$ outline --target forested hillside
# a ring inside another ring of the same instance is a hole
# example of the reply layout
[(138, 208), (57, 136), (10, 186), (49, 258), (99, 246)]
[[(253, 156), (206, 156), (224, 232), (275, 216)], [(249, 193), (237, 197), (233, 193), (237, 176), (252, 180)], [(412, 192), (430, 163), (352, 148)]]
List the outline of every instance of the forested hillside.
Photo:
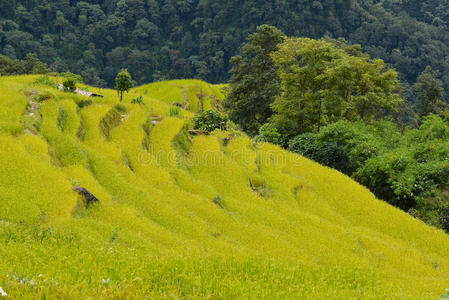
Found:
[(373, 1), (336, 0), (308, 1), (282, 0), (275, 1), (261, 0), (229, 1), (205, 0), (113, 0), (109, 1), (93, 0), (81, 1), (59, 0), (6, 0), (0, 2), (0, 53), (13, 58), (24, 59), (27, 54), (33, 52), (55, 72), (69, 71), (83, 75), (86, 82), (99, 86), (112, 86), (116, 73), (123, 67), (127, 68), (138, 83), (174, 78), (201, 78), (215, 83), (227, 81), (229, 77), (229, 60), (239, 49), (248, 34), (254, 32), (257, 25), (267, 23), (275, 26), (290, 36), (329, 37), (343, 37), (352, 43), (360, 43), (371, 56), (381, 58), (397, 69), (410, 99), (414, 98), (408, 87), (414, 84), (418, 75), (429, 65), (437, 71), (445, 89), (449, 91), (449, 41), (448, 20), (444, 2), (438, 1), (438, 6), (429, 0), (421, 6), (421, 1)]

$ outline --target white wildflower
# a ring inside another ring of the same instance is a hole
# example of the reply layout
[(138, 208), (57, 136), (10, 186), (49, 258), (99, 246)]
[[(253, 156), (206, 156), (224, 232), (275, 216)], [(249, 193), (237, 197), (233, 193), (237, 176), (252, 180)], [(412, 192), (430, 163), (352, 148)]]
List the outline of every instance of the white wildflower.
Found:
[(0, 289), (0, 297), (4, 297), (8, 296), (8, 295), (2, 288), (1, 286)]

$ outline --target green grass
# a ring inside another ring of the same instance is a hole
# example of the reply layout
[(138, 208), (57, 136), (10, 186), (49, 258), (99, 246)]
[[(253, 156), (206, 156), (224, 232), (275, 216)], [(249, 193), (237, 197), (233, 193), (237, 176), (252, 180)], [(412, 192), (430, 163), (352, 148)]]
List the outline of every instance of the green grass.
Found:
[[(198, 81), (175, 81), (155, 83), (131, 90), (117, 111), (118, 97), (114, 90), (88, 89), (106, 95), (81, 108), (77, 103), (88, 99), (34, 83), (37, 76), (0, 77), (0, 264), (0, 285), (10, 299), (140, 299), (144, 298), (165, 299), (182, 298), (197, 299), (437, 299), (449, 286), (449, 238), (445, 233), (421, 222), (377, 199), (366, 189), (342, 174), (269, 144), (255, 144), (243, 134), (222, 143), (230, 134), (218, 131), (208, 136), (188, 136), (188, 124), (196, 105), (195, 95), (200, 88), (207, 94), (219, 93), (217, 87)], [(54, 96), (39, 103), (40, 125), (33, 133), (26, 130), (25, 113), (30, 89), (36, 94), (50, 93)], [(78, 195), (71, 189), (73, 185), (83, 186), (100, 199), (100, 204), (88, 209), (80, 208)], [(171, 100), (178, 100), (185, 89), (192, 111), (181, 110), (170, 117)], [(143, 95), (143, 104), (130, 104), (139, 95)]]

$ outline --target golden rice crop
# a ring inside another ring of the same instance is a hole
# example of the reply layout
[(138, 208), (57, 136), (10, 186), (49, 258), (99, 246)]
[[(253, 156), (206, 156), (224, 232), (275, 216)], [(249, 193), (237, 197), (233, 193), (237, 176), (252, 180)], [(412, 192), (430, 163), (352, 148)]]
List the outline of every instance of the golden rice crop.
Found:
[[(158, 299), (249, 299), (436, 299), (449, 287), (449, 240), (446, 234), (421, 222), (377, 199), (365, 188), (340, 173), (267, 143), (255, 143), (245, 135), (234, 137), (225, 132), (217, 132), (207, 136), (189, 136), (186, 129), (192, 113), (183, 110), (176, 116), (170, 116), (171, 102), (186, 99), (194, 113), (201, 91), (205, 96), (204, 108), (210, 107), (212, 96), (223, 99), (222, 88), (199, 81), (181, 80), (154, 83), (131, 89), (118, 109), (119, 100), (115, 91), (88, 87), (106, 97), (90, 99), (34, 84), (35, 76), (0, 77), (0, 258), (0, 287), (13, 299), (109, 298), (138, 299), (146, 297)], [(26, 115), (27, 103), (41, 94), (36, 131), (25, 130), (32, 116)], [(71, 186), (83, 186), (99, 199), (100, 203), (87, 209)], [(131, 104), (131, 99), (143, 95), (144, 104)], [(77, 102), (91, 100), (92, 104), (79, 108)]]

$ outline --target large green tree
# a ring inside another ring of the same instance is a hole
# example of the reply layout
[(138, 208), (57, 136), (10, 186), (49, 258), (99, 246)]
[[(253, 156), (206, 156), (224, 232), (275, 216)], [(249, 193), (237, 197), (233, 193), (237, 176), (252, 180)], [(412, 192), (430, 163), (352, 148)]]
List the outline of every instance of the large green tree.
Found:
[(442, 101), (444, 94), (444, 90), (442, 86), (442, 82), (436, 77), (436, 73), (429, 67), (427, 67), (424, 72), (419, 75), (417, 81), (413, 86), (412, 89), (416, 96), (416, 110), (418, 114), (422, 117), (427, 115), (431, 113), (435, 113), (439, 112)]
[(270, 106), (274, 99), (280, 92), (280, 79), (277, 73), (277, 69), (271, 59), (270, 54), (277, 50), (279, 44), (285, 39), (284, 34), (273, 26), (266, 25), (258, 26), (255, 33), (249, 36), (241, 51), (241, 55), (231, 58), (232, 70), (232, 76), (230, 82), (230, 90), (224, 103), (225, 108), (227, 109), (231, 120), (238, 124), (247, 132), (253, 135), (257, 133), (260, 126), (267, 122), (267, 119), (273, 114)]
[(358, 119), (369, 119), (377, 116), (381, 113), (395, 110), (402, 100), (400, 94), (400, 85), (395, 71), (387, 68), (382, 60), (371, 60), (368, 56), (361, 53), (358, 46), (351, 47), (340, 41), (332, 41), (327, 39), (317, 40), (306, 38), (289, 38), (279, 46), (279, 50), (272, 54), (273, 61), (278, 68), (282, 84), (282, 94), (276, 98), (272, 106), (275, 113), (271, 120), (277, 127), (282, 128), (293, 136), (305, 132), (319, 131), (322, 126), (343, 119), (354, 121)]

